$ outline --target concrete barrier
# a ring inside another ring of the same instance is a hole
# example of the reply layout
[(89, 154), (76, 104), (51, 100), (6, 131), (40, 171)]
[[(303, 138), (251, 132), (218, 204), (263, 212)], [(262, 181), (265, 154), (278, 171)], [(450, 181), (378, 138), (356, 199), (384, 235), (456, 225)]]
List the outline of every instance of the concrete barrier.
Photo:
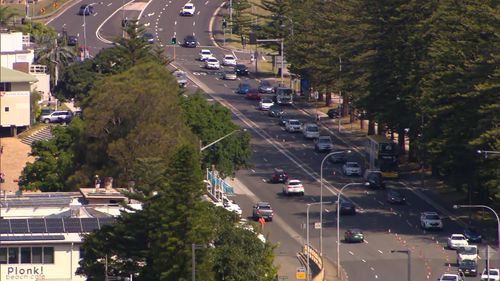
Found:
[(319, 254), (316, 249), (307, 245), (305, 245), (303, 249), (303, 252), (306, 257), (309, 251), (309, 258), (310, 262), (314, 263), (314, 264), (318, 269), (318, 273), (314, 276), (312, 276), (312, 281), (323, 281), (324, 279), (324, 270), (322, 258)]

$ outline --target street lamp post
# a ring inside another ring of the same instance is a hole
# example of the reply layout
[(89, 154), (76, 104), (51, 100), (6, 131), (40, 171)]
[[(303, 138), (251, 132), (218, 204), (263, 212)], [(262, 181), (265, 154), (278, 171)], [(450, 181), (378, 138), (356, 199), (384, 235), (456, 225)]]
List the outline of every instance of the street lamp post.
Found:
[(411, 252), (408, 248), (407, 250), (391, 250), (391, 253), (403, 253), (407, 254), (408, 258), (407, 267), (407, 280), (410, 281), (411, 281)]
[(192, 243), (192, 277), (192, 281), (195, 281), (196, 279), (196, 259), (195, 252), (196, 254), (196, 249), (202, 249), (203, 247), (203, 245), (200, 245)]
[(86, 27), (86, 15), (88, 11), (89, 13), (89, 8), (90, 4), (87, 4), (83, 12), (83, 24), (84, 48), (83, 53), (84, 51), (84, 59), (86, 59), (88, 58), (87, 53), (87, 44)]
[(357, 185), (364, 185), (364, 183), (349, 183), (345, 185), (338, 191), (337, 196), (337, 276), (340, 277), (340, 227), (339, 229), (340, 223), (340, 198), (342, 193), (344, 189), (350, 186)]
[(246, 129), (237, 129), (214, 141), (210, 143), (205, 146), (201, 146), (201, 142), (200, 145), (200, 152), (212, 146), (220, 141), (221, 141), (226, 138), (237, 132), (244, 131), (242, 132), (246, 132)]
[(488, 206), (484, 205), (454, 205), (453, 207), (454, 209), (465, 208), (484, 208), (489, 210), (495, 215), (497, 222), (497, 236), (499, 260), (498, 259), (499, 265), (499, 269), (500, 267), (500, 219), (496, 211), (492, 208)]
[[(319, 205), (323, 203), (321, 202), (317, 202), (315, 203), (309, 203), (307, 204), (306, 215), (306, 231), (307, 259), (307, 281), (311, 280), (310, 279), (310, 252), (309, 229), (309, 213), (310, 207), (314, 205)], [(333, 203), (331, 202), (323, 202), (326, 203)], [(322, 259), (323, 259), (322, 255), (321, 258)], [(322, 228), (323, 227), (319, 228), (322, 229)]]
[(351, 151), (352, 150), (347, 150), (345, 151), (340, 151), (332, 152), (326, 155), (322, 160), (320, 170), (320, 222), (321, 226), (320, 231), (320, 256), (324, 255), (323, 254), (323, 226), (323, 167), (325, 160), (329, 158), (330, 156), (343, 153), (350, 153)]

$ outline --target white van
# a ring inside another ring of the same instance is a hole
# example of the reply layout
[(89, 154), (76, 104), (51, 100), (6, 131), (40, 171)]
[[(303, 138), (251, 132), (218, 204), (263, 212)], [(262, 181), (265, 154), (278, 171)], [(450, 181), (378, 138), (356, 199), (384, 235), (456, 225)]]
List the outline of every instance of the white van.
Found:
[(303, 134), (305, 138), (313, 139), (318, 138), (320, 134), (319, 129), (317, 125), (313, 123), (308, 123), (303, 126)]

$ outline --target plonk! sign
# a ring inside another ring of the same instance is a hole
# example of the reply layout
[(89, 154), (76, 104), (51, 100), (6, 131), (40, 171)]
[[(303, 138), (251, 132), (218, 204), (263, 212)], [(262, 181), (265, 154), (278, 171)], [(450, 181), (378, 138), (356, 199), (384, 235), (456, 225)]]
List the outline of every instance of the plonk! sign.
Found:
[[(43, 266), (33, 266), (27, 267), (13, 266), (9, 266), (4, 274), (7, 274), (4, 276), (6, 281), (7, 280), (35, 280), (40, 279), (45, 277), (44, 274)], [(3, 278), (0, 279), (4, 280)]]

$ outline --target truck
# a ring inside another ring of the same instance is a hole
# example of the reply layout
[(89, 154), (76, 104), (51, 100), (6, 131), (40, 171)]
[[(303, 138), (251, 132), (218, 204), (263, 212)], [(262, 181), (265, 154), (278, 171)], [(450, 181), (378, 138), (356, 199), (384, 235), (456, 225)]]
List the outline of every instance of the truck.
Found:
[(289, 88), (283, 87), (277, 87), (275, 90), (274, 102), (277, 104), (282, 105), (292, 105), (293, 103), (293, 90)]

